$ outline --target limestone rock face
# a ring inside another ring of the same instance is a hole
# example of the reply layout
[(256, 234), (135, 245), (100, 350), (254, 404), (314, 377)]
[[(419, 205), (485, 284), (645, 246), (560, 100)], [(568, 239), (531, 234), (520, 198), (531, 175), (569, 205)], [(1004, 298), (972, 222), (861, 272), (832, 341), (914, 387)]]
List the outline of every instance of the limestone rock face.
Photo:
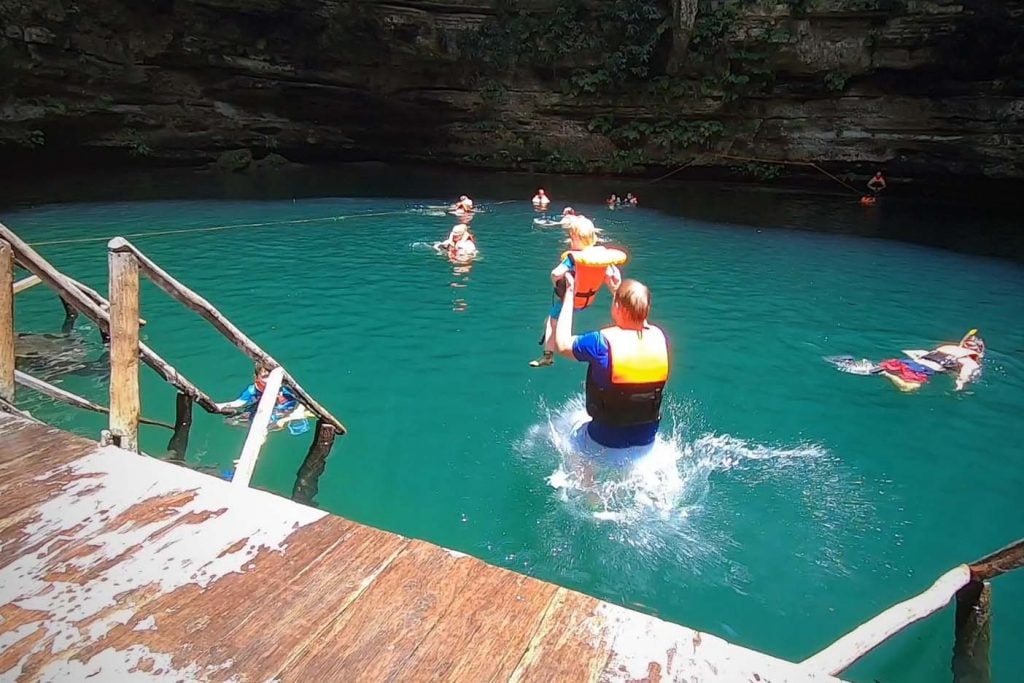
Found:
[[(883, 163), (889, 173), (928, 178), (1024, 179), (1024, 0), (636, 0), (634, 5), (608, 0), (445, 0), (146, 0), (0, 0), (0, 153), (17, 163), (115, 162), (238, 165), (236, 149), (249, 155), (240, 169), (273, 153), (295, 161), (342, 160), (428, 161), (551, 171), (650, 172), (692, 161), (693, 167), (734, 167), (740, 158), (819, 162), (835, 172), (868, 170)], [(591, 36), (637, 35), (636, 26), (652, 27), (642, 55), (626, 43), (616, 51)]]

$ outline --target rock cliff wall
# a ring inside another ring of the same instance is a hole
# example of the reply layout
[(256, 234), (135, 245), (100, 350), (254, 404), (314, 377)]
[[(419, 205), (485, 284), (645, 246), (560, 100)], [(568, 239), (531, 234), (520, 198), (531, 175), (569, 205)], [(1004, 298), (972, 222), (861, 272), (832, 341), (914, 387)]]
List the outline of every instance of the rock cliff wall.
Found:
[(723, 168), (756, 178), (769, 178), (786, 168), (750, 159), (816, 161), (834, 172), (862, 172), (883, 164), (890, 174), (919, 178), (1024, 179), (1024, 0), (786, 0), (773, 2), (698, 0), (236, 0), (0, 0), (0, 150), (9, 168), (25, 163), (208, 163), (230, 150), (248, 149), (258, 158), (274, 153), (298, 161), (367, 159), (438, 162), (562, 172), (656, 172), (688, 163), (695, 174)]

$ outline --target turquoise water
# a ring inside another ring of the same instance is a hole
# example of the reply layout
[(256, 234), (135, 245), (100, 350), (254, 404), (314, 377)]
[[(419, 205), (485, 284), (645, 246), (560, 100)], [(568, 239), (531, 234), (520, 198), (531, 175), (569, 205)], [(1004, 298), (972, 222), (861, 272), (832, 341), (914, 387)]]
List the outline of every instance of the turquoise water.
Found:
[[(875, 218), (830, 197), (794, 197), (800, 227), (824, 229), (828, 234), (708, 222), (645, 209), (611, 212), (594, 204), (576, 204), (633, 255), (625, 273), (649, 283), (654, 295), (653, 319), (673, 340), (674, 360), (662, 438), (653, 461), (599, 490), (597, 506), (579, 494), (564, 465), (564, 434), (578, 414), (584, 366), (563, 360), (541, 371), (528, 368), (550, 299), (547, 275), (563, 246), (559, 230), (535, 228), (529, 203), (475, 197), (489, 210), (472, 221), (482, 256), (469, 266), (453, 264), (426, 246), (446, 235), (452, 221), (421, 209), (450, 198), (426, 195), (404, 199), (193, 200), (55, 204), (2, 212), (0, 219), (31, 242), (98, 239), (37, 247), (54, 264), (100, 290), (106, 290), (105, 238), (126, 233), (164, 268), (200, 292), (285, 365), (299, 381), (348, 425), (320, 482), (319, 505), (342, 516), (434, 542), (786, 658), (801, 660), (892, 603), (922, 590), (946, 570), (1021, 537), (1024, 427), (1024, 267), (1008, 261), (844, 234), (847, 222)], [(252, 365), (199, 319), (147, 284), (142, 293), (145, 341), (220, 401), (234, 397), (249, 381)], [(970, 327), (981, 327), (990, 348), (983, 380), (961, 395), (941, 376), (914, 395), (902, 394), (880, 378), (840, 374), (821, 357), (845, 353), (879, 359), (954, 338)], [(846, 674), (851, 681), (947, 681), (953, 610), (913, 627)], [(1012, 645), (1024, 635), (1024, 574), (995, 581), (993, 658), (997, 680), (1011, 680), (1024, 666), (1024, 655)], [(229, 469), (246, 433), (198, 410), (188, 460), (217, 470)], [(309, 437), (271, 436), (255, 474), (254, 484), (288, 496)], [(40, 286), (18, 297), (19, 331), (56, 332), (63, 313), (52, 295)], [(20, 402), (48, 421), (94, 436), (105, 418), (58, 407), (22, 393)], [(171, 421), (175, 393), (145, 369), (142, 378), (144, 415)], [(106, 386), (101, 372), (65, 376), (63, 386), (106, 403)], [(607, 293), (580, 317), (580, 330), (607, 322)], [(142, 447), (162, 453), (168, 432), (143, 426)], [(89, 324), (78, 323), (90, 359), (102, 350)], [(158, 232), (232, 225), (242, 227), (165, 235)], [(944, 234), (974, 227), (943, 225)]]

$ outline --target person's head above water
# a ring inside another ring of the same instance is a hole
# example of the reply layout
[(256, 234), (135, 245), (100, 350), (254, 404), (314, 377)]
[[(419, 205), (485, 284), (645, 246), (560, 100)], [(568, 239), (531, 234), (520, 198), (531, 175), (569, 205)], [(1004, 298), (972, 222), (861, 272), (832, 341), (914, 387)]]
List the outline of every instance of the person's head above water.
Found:
[(254, 384), (258, 390), (263, 391), (265, 387), (267, 379), (271, 371), (271, 366), (261, 362), (255, 363), (254, 374)]
[(537, 195), (542, 197), (545, 196), (545, 190), (541, 188), (537, 190)]
[(597, 241), (597, 230), (592, 221), (584, 216), (575, 216), (573, 221), (569, 225), (569, 232), (570, 242), (573, 249), (581, 249), (595, 245)]
[(624, 279), (620, 285), (613, 298), (611, 313), (613, 320), (618, 327), (638, 329), (648, 318), (651, 306), (651, 295), (649, 289), (639, 281), (631, 279)]
[(979, 357), (983, 357), (986, 349), (984, 340), (979, 336), (977, 332), (973, 332), (967, 336), (961, 341), (960, 346), (978, 354)]
[(562, 215), (565, 216), (575, 216), (576, 214), (575, 210), (571, 207), (565, 207), (563, 210)]

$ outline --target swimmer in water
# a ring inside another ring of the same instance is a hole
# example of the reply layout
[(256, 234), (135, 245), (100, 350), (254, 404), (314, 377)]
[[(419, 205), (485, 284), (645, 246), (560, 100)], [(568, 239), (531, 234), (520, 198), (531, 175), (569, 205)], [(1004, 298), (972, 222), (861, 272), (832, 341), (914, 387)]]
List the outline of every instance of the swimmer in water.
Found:
[(458, 213), (472, 213), (474, 210), (474, 205), (472, 200), (466, 195), (463, 195), (459, 197), (458, 201), (448, 208), (450, 211)]
[(459, 259), (465, 259), (477, 255), (477, 249), (474, 238), (465, 225), (460, 224), (453, 227), (447, 240), (434, 245), (438, 250), (446, 252), (450, 258)]
[[(254, 372), (254, 381), (233, 401), (215, 404), (219, 412), (230, 414), (243, 415), (245, 419), (251, 420), (265, 389), (267, 379), (270, 374), (272, 367), (262, 363), (257, 363)], [(276, 405), (271, 416), (271, 428), (281, 429), (291, 422), (305, 419), (310, 416), (289, 387), (282, 385), (277, 397)]]
[(550, 199), (546, 194), (544, 189), (538, 189), (536, 194), (532, 199), (532, 203), (535, 208), (546, 210), (550, 204)]

